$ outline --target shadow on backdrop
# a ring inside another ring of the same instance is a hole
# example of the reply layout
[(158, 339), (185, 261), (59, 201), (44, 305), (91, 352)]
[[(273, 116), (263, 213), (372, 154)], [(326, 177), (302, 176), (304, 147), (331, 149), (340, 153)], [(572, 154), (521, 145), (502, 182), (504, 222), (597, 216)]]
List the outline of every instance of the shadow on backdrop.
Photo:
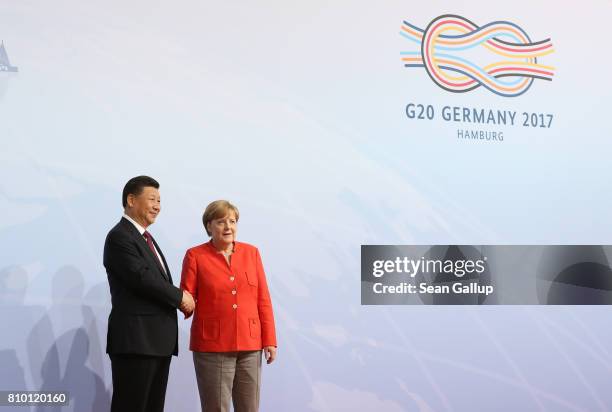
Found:
[[(110, 407), (110, 396), (99, 373), (104, 374), (103, 370), (97, 371), (87, 366), (88, 362), (95, 367), (103, 367), (98, 341), (91, 344), (89, 333), (96, 330), (95, 316), (91, 307), (83, 304), (84, 283), (82, 274), (73, 266), (64, 266), (57, 271), (52, 281), (52, 304), (47, 313), (35, 326), (28, 339), (28, 347), (31, 354), (36, 355), (38, 349), (46, 347), (46, 354), (40, 366), (38, 374), (41, 382), (37, 389), (45, 391), (53, 391), (60, 390), (69, 392), (70, 404), (61, 408), (42, 406), (37, 407), (35, 411), (90, 411), (97, 412), (108, 411)], [(55, 338), (60, 333), (59, 337)]]

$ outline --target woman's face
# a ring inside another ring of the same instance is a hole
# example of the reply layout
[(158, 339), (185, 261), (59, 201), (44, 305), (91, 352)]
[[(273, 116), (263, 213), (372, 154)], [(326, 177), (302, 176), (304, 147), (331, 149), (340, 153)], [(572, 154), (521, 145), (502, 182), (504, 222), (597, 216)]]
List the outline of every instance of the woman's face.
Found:
[(207, 224), (207, 228), (210, 233), (212, 238), (215, 243), (225, 244), (225, 245), (233, 243), (235, 240), (237, 228), (237, 222), (236, 217), (234, 212), (230, 211), (225, 217), (217, 219), (211, 221)]

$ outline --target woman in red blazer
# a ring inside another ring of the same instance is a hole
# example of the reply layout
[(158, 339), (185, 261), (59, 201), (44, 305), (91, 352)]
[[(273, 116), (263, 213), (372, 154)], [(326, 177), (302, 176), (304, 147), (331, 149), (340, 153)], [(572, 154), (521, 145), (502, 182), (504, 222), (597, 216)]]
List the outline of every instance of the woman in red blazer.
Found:
[(273, 362), (276, 356), (276, 345), (275, 326), (271, 301), (261, 258), (257, 248), (249, 244), (235, 241), (239, 210), (228, 201), (218, 200), (208, 205), (203, 216), (204, 228), (212, 240), (187, 250), (183, 263), (181, 288), (192, 294), (196, 303), (191, 329), (190, 349), (193, 353), (199, 392), (203, 411), (228, 411), (231, 398), (236, 412), (258, 411), (261, 368), (261, 353), (263, 349), (268, 364)]

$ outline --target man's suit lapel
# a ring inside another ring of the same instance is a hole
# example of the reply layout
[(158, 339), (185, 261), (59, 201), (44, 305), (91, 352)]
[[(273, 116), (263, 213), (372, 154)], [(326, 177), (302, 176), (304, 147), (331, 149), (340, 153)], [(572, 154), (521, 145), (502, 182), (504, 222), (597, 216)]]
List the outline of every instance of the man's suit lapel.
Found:
[[(164, 275), (168, 274), (167, 275), (166, 277), (172, 284), (172, 279), (168, 265), (166, 261), (165, 257), (162, 252), (161, 249), (153, 237), (152, 239), (154, 244), (156, 248), (159, 252), (160, 256), (161, 257), (166, 271), (165, 271)], [(156, 260), (158, 260), (157, 258), (156, 256)]]
[(126, 219), (122, 217), (122, 222), (134, 239), (140, 248), (144, 250), (145, 256), (147, 256), (149, 261), (153, 261), (160, 274), (164, 279), (169, 280), (169, 271), (167, 265), (159, 247), (153, 238), (153, 241), (163, 260), (166, 267), (166, 274), (162, 268), (161, 263), (157, 257), (154, 253), (150, 248), (145, 239), (139, 232), (133, 224)]

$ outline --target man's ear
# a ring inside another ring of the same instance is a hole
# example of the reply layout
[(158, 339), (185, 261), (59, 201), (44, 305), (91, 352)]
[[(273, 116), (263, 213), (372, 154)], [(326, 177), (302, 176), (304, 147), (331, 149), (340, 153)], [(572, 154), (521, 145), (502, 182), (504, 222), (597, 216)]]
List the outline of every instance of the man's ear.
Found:
[(127, 203), (127, 207), (132, 208), (134, 205), (135, 200), (135, 196), (132, 194), (128, 194), (127, 199), (126, 197)]

